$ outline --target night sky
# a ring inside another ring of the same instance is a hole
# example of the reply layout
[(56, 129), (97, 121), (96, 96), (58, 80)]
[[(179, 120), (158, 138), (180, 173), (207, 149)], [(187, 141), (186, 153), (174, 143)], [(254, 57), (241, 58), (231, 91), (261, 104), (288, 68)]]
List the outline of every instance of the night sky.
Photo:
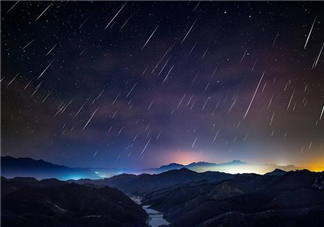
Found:
[(236, 159), (252, 163), (271, 163), (279, 165), (293, 164), (315, 170), (324, 169), (324, 106), (324, 31), (324, 4), (320, 2), (240, 2), (45, 2), (2, 2), (1, 45), (2, 156), (31, 157), (73, 167), (93, 167), (140, 168), (153, 167), (174, 162), (186, 164), (194, 161), (225, 162)]

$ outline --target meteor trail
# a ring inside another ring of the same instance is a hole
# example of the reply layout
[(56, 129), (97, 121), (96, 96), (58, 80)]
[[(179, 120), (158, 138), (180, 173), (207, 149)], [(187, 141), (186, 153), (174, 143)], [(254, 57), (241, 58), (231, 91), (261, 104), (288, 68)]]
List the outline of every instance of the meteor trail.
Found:
[(279, 32), (278, 32), (272, 44), (272, 48), (274, 46), (277, 39), (279, 35)]
[(305, 50), (307, 45), (311, 34), (317, 18), (316, 16), (315, 18), (312, 25), (306, 40), (304, 47)]
[(79, 27), (78, 29), (81, 29), (85, 23), (86, 23), (89, 18), (87, 18)]
[(163, 84), (167, 79), (174, 66), (175, 65), (173, 65), (168, 72), (165, 78), (162, 83)]
[(313, 66), (312, 67), (313, 70), (317, 65), (321, 55), (324, 45), (324, 43), (323, 43), (319, 53), (315, 61), (314, 62)]
[(37, 17), (35, 21), (36, 21), (48, 10), (50, 6), (53, 6), (51, 5), (55, 2), (52, 2), (41, 14)]
[(55, 44), (47, 53), (45, 56), (47, 56), (53, 51), (57, 44)]
[(248, 49), (246, 49), (240, 61), (240, 64), (242, 62), (246, 54)]
[(214, 143), (217, 138), (219, 133), (220, 133), (221, 128), (219, 128), (215, 135), (213, 140), (212, 143)]
[(287, 109), (288, 110), (291, 104), (291, 102), (293, 98), (295, 91), (295, 89), (294, 89), (288, 104)]
[(124, 4), (123, 5), (111, 20), (106, 26), (105, 29), (105, 31), (114, 20), (122, 10), (127, 3), (127, 2)]
[(10, 12), (19, 2), (21, 0), (18, 0), (6, 13), (6, 14)]
[(34, 40), (31, 41), (22, 48), (22, 50), (23, 50), (29, 46), (30, 44), (34, 42)]
[(126, 96), (126, 98), (129, 96), (136, 86), (137, 84), (136, 82), (135, 85), (134, 85)]
[(11, 84), (12, 82), (13, 84), (13, 81), (17, 78), (20, 73), (20, 71), (7, 85), (8, 88)]
[(95, 115), (98, 110), (98, 107), (93, 113), (83, 128), (82, 131), (84, 131), (84, 130), (92, 119), (94, 115)]
[(185, 40), (191, 31), (195, 24), (197, 20), (198, 19), (196, 19), (186, 34), (181, 43), (182, 44)]
[(192, 149), (194, 147), (198, 138), (199, 137), (196, 137), (192, 145)]
[(86, 100), (77, 112), (74, 116), (75, 119), (76, 117), (80, 112), (89, 100)]
[(253, 102), (256, 94), (260, 85), (262, 80), (265, 73), (265, 71), (264, 71), (261, 77), (254, 93), (247, 109), (243, 117), (243, 119), (245, 119)]
[(142, 155), (146, 149), (151, 140), (151, 137), (147, 142), (142, 151), (140, 155), (141, 157)]
[(56, 59), (53, 59), (49, 64), (43, 71), (39, 76), (37, 79), (37, 80), (40, 79), (47, 70), (51, 65), (54, 61)]
[(158, 28), (160, 26), (158, 25), (151, 34), (141, 49), (143, 50), (152, 37)]

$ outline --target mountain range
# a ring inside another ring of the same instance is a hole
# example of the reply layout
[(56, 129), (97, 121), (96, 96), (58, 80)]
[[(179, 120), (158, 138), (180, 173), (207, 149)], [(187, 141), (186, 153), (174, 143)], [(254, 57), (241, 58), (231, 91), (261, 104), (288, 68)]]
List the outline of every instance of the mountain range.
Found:
[(207, 181), (210, 182), (220, 182), (220, 181), (232, 179), (234, 175), (229, 174), (225, 173), (215, 172), (210, 172), (198, 173), (185, 168), (177, 170), (172, 170), (168, 171), (158, 174), (142, 174), (138, 175), (128, 174), (123, 174), (115, 176), (108, 178), (96, 180), (86, 179), (74, 180), (70, 180), (67, 182), (72, 182), (80, 184), (84, 184), (93, 185), (96, 187), (106, 186), (107, 185), (111, 187), (117, 188), (127, 194), (141, 197), (152, 191), (159, 190), (177, 185), (185, 184), (191, 182)]
[[(198, 172), (188, 169), (213, 165), (213, 163), (196, 163), (185, 167), (174, 164), (160, 168), (165, 170), (170, 167), (180, 168), (153, 174), (121, 174), (109, 178), (60, 181), (56, 179), (37, 180), (31, 177), (1, 178), (2, 226), (64, 227), (73, 226), (83, 227), (87, 226), (143, 227), (148, 225), (149, 216), (141, 206), (147, 207), (163, 214), (163, 218), (168, 222), (170, 227), (211, 227), (215, 226), (234, 227), (238, 226), (249, 227), (256, 227), (260, 226), (269, 227), (304, 227), (308, 226), (317, 227), (324, 226), (324, 172), (313, 172), (306, 170), (285, 171), (277, 168), (263, 175), (251, 173), (235, 174), (214, 171)], [(7, 174), (13, 165), (17, 170), (16, 174), (27, 166), (24, 161), (36, 165), (28, 174), (36, 173), (44, 168), (49, 170), (46, 174), (57, 174), (67, 170), (74, 174), (75, 169), (28, 159), (19, 159), (21, 166), (11, 164)], [(238, 161), (223, 165), (234, 165), (239, 168), (248, 164)], [(136, 198), (141, 204), (134, 203), (130, 198)], [(86, 173), (92, 170), (80, 169)], [(7, 163), (1, 168), (9, 168)], [(17, 160), (8, 159), (13, 162)]]
[(241, 160), (235, 160), (225, 163), (221, 163), (199, 162), (195, 162), (185, 165), (175, 163), (171, 163), (168, 165), (164, 165), (158, 168), (152, 168), (143, 170), (149, 173), (161, 173), (170, 170), (185, 168), (192, 170), (196, 172), (216, 171), (235, 174), (238, 173), (257, 173), (264, 174), (271, 171), (275, 169), (280, 169), (286, 171), (298, 170), (298, 168), (292, 165), (284, 166), (279, 166), (272, 164), (252, 164), (240, 161)]
[(300, 170), (288, 172), (278, 169), (263, 175), (255, 174), (230, 174), (218, 172), (210, 172), (198, 173), (185, 168), (172, 170), (157, 174), (148, 174), (134, 175), (124, 174), (101, 180), (95, 180), (85, 179), (71, 182), (86, 185), (90, 187), (100, 188), (106, 186), (115, 187), (130, 196), (135, 196), (141, 199), (141, 204), (163, 213), (164, 218), (170, 223), (170, 227), (202, 227), (225, 226), (233, 227), (237, 226), (252, 227), (262, 226), (269, 227), (275, 226), (282, 227), (306, 226), (319, 227), (324, 225), (324, 219), (323, 215), (324, 209), (324, 172), (317, 173), (306, 170)]
[(108, 178), (122, 173), (129, 174), (143, 174), (141, 173), (155, 174), (162, 173), (171, 170), (177, 170), (184, 168), (200, 173), (210, 171), (215, 171), (234, 174), (239, 173), (260, 173), (264, 174), (275, 169), (280, 169), (286, 171), (296, 170), (298, 168), (292, 165), (286, 166), (278, 166), (271, 164), (251, 164), (237, 160), (226, 163), (221, 163), (195, 162), (188, 165), (184, 165), (175, 163), (164, 165), (158, 168), (140, 169), (136, 170), (132, 169), (126, 169), (122, 171), (120, 169), (108, 168), (72, 168), (47, 162), (43, 160), (37, 160), (30, 158), (17, 158), (6, 156), (1, 158), (1, 175), (8, 178), (12, 178), (17, 176), (22, 177), (34, 177), (38, 179), (54, 178), (62, 180), (87, 178), (90, 179), (99, 179)]
[(72, 168), (60, 165), (53, 164), (42, 160), (37, 160), (30, 158), (16, 158), (8, 156), (4, 156), (6, 157), (1, 157), (1, 175), (5, 177), (11, 178), (19, 176), (20, 177), (33, 177), (39, 179), (54, 178), (64, 180), (68, 179), (72, 179), (87, 178), (96, 179), (100, 178), (92, 169), (84, 168)]

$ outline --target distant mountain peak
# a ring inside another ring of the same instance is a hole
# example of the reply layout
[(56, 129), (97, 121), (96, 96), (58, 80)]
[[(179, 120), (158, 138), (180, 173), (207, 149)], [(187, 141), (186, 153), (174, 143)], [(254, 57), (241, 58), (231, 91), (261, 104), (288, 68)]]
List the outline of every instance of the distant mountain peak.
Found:
[(248, 164), (245, 162), (240, 161), (242, 160), (234, 160), (228, 163), (226, 164)]
[(185, 165), (185, 167), (198, 166), (214, 165), (218, 165), (214, 163), (212, 163), (201, 161), (197, 162), (193, 162), (187, 165)]
[(287, 174), (287, 172), (281, 169), (277, 168), (275, 169), (271, 172), (264, 174), (267, 175), (284, 175), (286, 172)]
[(159, 168), (173, 167), (175, 166), (180, 167), (184, 166), (184, 165), (176, 163), (171, 163), (169, 164), (160, 166)]

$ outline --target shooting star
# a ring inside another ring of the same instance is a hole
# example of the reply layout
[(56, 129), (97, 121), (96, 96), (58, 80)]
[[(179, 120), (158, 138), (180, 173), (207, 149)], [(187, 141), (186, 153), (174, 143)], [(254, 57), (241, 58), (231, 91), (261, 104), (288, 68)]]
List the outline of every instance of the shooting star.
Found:
[(265, 71), (264, 71), (261, 77), (254, 93), (247, 109), (243, 117), (243, 119), (245, 119), (247, 115), (254, 100), (256, 94), (263, 78), (265, 73)]
[(317, 18), (316, 16), (315, 18), (312, 25), (306, 40), (304, 47), (305, 50), (307, 45), (311, 34)]
[(288, 110), (291, 104), (295, 91), (295, 88), (292, 93), (291, 97), (287, 106), (287, 110)]
[(272, 115), (269, 126), (271, 126), (272, 125), (275, 114), (275, 111)]
[(34, 40), (31, 41), (22, 48), (22, 50), (23, 50), (29, 46), (30, 44), (34, 42)]
[(240, 64), (242, 62), (246, 55), (248, 49), (246, 49), (240, 61)]
[(152, 37), (158, 28), (160, 26), (158, 25), (154, 30), (145, 43), (141, 49), (142, 50), (143, 50)]
[(279, 35), (279, 32), (277, 32), (276, 36), (272, 44), (272, 48), (274, 46), (277, 39)]
[(322, 53), (323, 47), (324, 47), (324, 43), (323, 43), (319, 53), (316, 59), (313, 64), (312, 69), (314, 69), (317, 65), (319, 60)]
[(114, 20), (122, 10), (125, 6), (127, 3), (127, 2), (124, 4), (123, 5), (111, 20), (106, 26), (105, 29), (105, 31)]
[(324, 104), (320, 115), (319, 121), (320, 119), (321, 121), (324, 111)]
[(57, 44), (55, 44), (47, 53), (45, 56), (47, 56), (53, 51)]
[(151, 137), (147, 142), (142, 151), (140, 155), (141, 157), (142, 155), (146, 149), (151, 140)]
[(42, 103), (44, 103), (49, 96), (52, 92), (49, 92), (47, 96), (43, 99)]
[(12, 82), (13, 84), (13, 81), (17, 78), (20, 73), (20, 71), (7, 85), (8, 88), (11, 84)]
[(87, 18), (79, 27), (78, 29), (81, 29), (86, 22), (87, 22), (89, 18)]
[(84, 131), (84, 130), (92, 119), (98, 110), (98, 107), (93, 113), (83, 128), (82, 131)]
[(192, 25), (186, 34), (181, 43), (182, 44), (185, 40), (191, 31), (197, 21), (198, 18), (197, 18)]
[(37, 21), (47, 10), (51, 7), (49, 6), (53, 6), (51, 5), (55, 2), (53, 1), (41, 14), (37, 17), (35, 21)]
[(7, 14), (21, 1), (19, 0), (5, 13)]
[(198, 138), (197, 136), (193, 142), (192, 147), (193, 148), (194, 147)]
[(212, 143), (214, 143), (217, 138), (219, 133), (220, 133), (221, 128), (219, 128), (214, 137)]
[(164, 83), (167, 79), (172, 70), (174, 66), (175, 65), (173, 65), (168, 72), (162, 83), (163, 85)]
[(56, 59), (53, 59), (49, 64), (43, 71), (39, 76), (37, 79), (37, 80), (40, 79), (47, 70), (51, 65), (54, 61)]
[(134, 85), (126, 96), (127, 99), (128, 97), (134, 89), (136, 87), (137, 83), (134, 84), (136, 85)]

